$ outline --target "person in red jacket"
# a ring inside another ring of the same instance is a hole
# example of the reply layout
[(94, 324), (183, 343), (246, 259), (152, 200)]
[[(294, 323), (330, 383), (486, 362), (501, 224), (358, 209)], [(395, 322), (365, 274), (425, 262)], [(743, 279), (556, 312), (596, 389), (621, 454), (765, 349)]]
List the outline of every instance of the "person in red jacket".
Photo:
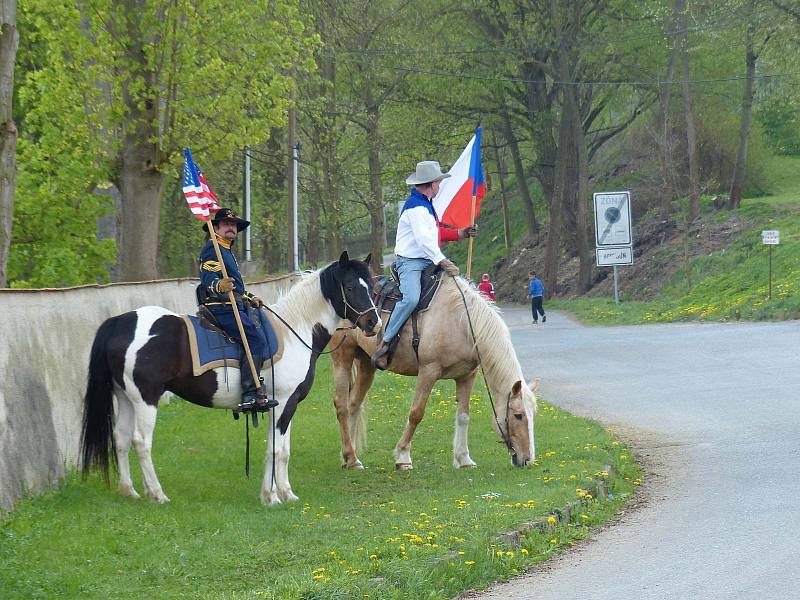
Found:
[(495, 302), (495, 289), (493, 284), (488, 280), (490, 279), (488, 274), (483, 274), (481, 283), (478, 286), (480, 293), (484, 295), (488, 299)]

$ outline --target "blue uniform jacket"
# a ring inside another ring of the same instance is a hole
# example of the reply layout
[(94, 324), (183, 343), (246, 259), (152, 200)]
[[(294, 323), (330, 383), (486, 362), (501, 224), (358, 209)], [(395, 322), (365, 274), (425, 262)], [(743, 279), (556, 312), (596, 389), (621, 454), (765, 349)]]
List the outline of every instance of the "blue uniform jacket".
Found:
[[(207, 289), (208, 297), (206, 304), (212, 305), (218, 302), (223, 303), (229, 303), (229, 298), (227, 294), (219, 294), (215, 288), (215, 283), (223, 278), (222, 267), (219, 263), (212, 241), (208, 239), (200, 253), (200, 273), (201, 285)], [(228, 277), (233, 279), (235, 283), (234, 292), (240, 296), (250, 296), (245, 291), (243, 281), (236, 258), (231, 249), (227, 247), (220, 241), (219, 246), (224, 264)], [(237, 299), (237, 305), (241, 305), (241, 301)]]

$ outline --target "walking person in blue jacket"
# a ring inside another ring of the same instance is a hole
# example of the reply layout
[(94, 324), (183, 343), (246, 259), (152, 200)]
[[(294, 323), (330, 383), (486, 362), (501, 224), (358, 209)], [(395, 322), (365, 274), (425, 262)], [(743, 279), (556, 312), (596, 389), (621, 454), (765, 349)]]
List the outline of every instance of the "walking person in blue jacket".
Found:
[(543, 283), (537, 276), (535, 271), (529, 271), (528, 298), (531, 298), (531, 306), (533, 321), (534, 325), (538, 323), (538, 316), (541, 315), (543, 324), (546, 320), (546, 316), (543, 307), (543, 299), (545, 291)]

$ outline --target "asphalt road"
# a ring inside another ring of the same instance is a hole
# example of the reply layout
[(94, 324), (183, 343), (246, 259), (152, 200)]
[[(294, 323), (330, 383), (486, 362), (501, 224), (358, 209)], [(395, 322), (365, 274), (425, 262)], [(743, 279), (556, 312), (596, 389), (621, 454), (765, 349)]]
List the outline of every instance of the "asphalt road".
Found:
[[(617, 327), (583, 327), (562, 314), (549, 313), (547, 324), (532, 325), (528, 309), (510, 308), (503, 311), (527, 378), (540, 377), (540, 395), (570, 412), (599, 420), (632, 446), (646, 468), (643, 506), (624, 515), (619, 523), (597, 533), (592, 540), (518, 578), (477, 596), (483, 599), (515, 598), (543, 600), (594, 599), (800, 599), (800, 322), (729, 324), (672, 324)], [(538, 450), (546, 446), (546, 440), (537, 439)]]

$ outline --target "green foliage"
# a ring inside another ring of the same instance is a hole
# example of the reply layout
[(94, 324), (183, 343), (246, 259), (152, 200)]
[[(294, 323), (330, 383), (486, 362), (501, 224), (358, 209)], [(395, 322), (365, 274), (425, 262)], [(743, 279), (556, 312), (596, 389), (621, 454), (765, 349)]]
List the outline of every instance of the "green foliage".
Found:
[(64, 35), (78, 25), (78, 12), (73, 9), (50, 7), (29, 0), (20, 4), (20, 24), (28, 52), (21, 55), (18, 73), (18, 110), (21, 116), (21, 133), (18, 144), (18, 171), (13, 235), (9, 260), (9, 277), (12, 287), (57, 287), (108, 280), (108, 270), (115, 260), (115, 244), (113, 239), (97, 240), (97, 220), (111, 212), (113, 205), (110, 197), (96, 193), (94, 188), (108, 177), (99, 142), (97, 124), (87, 110), (85, 91), (74, 84), (81, 77), (86, 55), (66, 57), (57, 50), (51, 18), (62, 24)]
[[(391, 450), (405, 425), (414, 379), (378, 373), (368, 407), (370, 447), (360, 455), (367, 467), (364, 471), (342, 470), (339, 465), (339, 434), (331, 399), (330, 362), (323, 359), (312, 395), (302, 403), (293, 423), (291, 477), (299, 502), (265, 509), (258, 500), (265, 441), (262, 433), (252, 438), (255, 475), (246, 480), (243, 473), (243, 421), (234, 422), (229, 415), (176, 401), (160, 408), (153, 459), (171, 503), (163, 506), (121, 497), (97, 478), (70, 477), (61, 489), (23, 502), (0, 525), (0, 588), (8, 598), (57, 597), (105, 598), (192, 597), (299, 599), (304, 598), (447, 598), (510, 576), (565, 549), (606, 520), (626, 502), (640, 479), (628, 450), (594, 422), (572, 416), (540, 400), (536, 423), (537, 463), (527, 468), (514, 468), (490, 424), (491, 413), (483, 386), (476, 386), (471, 408), (471, 446), (477, 469), (455, 470), (452, 466), (452, 431), (455, 408), (452, 383), (440, 383), (433, 391), (426, 418), (414, 439), (414, 471), (395, 472)], [(571, 523), (556, 524), (524, 537), (519, 548), (506, 546), (496, 536), (524, 523), (543, 518), (570, 502), (578, 506)], [(590, 499), (578, 492), (595, 486), (608, 464), (614, 468), (609, 483), (614, 499)], [(142, 490), (137, 468), (133, 479)]]
[(779, 154), (792, 155), (800, 155), (800, 107), (796, 100), (778, 99), (773, 101), (766, 101), (760, 106), (756, 113), (765, 135), (772, 149)]

